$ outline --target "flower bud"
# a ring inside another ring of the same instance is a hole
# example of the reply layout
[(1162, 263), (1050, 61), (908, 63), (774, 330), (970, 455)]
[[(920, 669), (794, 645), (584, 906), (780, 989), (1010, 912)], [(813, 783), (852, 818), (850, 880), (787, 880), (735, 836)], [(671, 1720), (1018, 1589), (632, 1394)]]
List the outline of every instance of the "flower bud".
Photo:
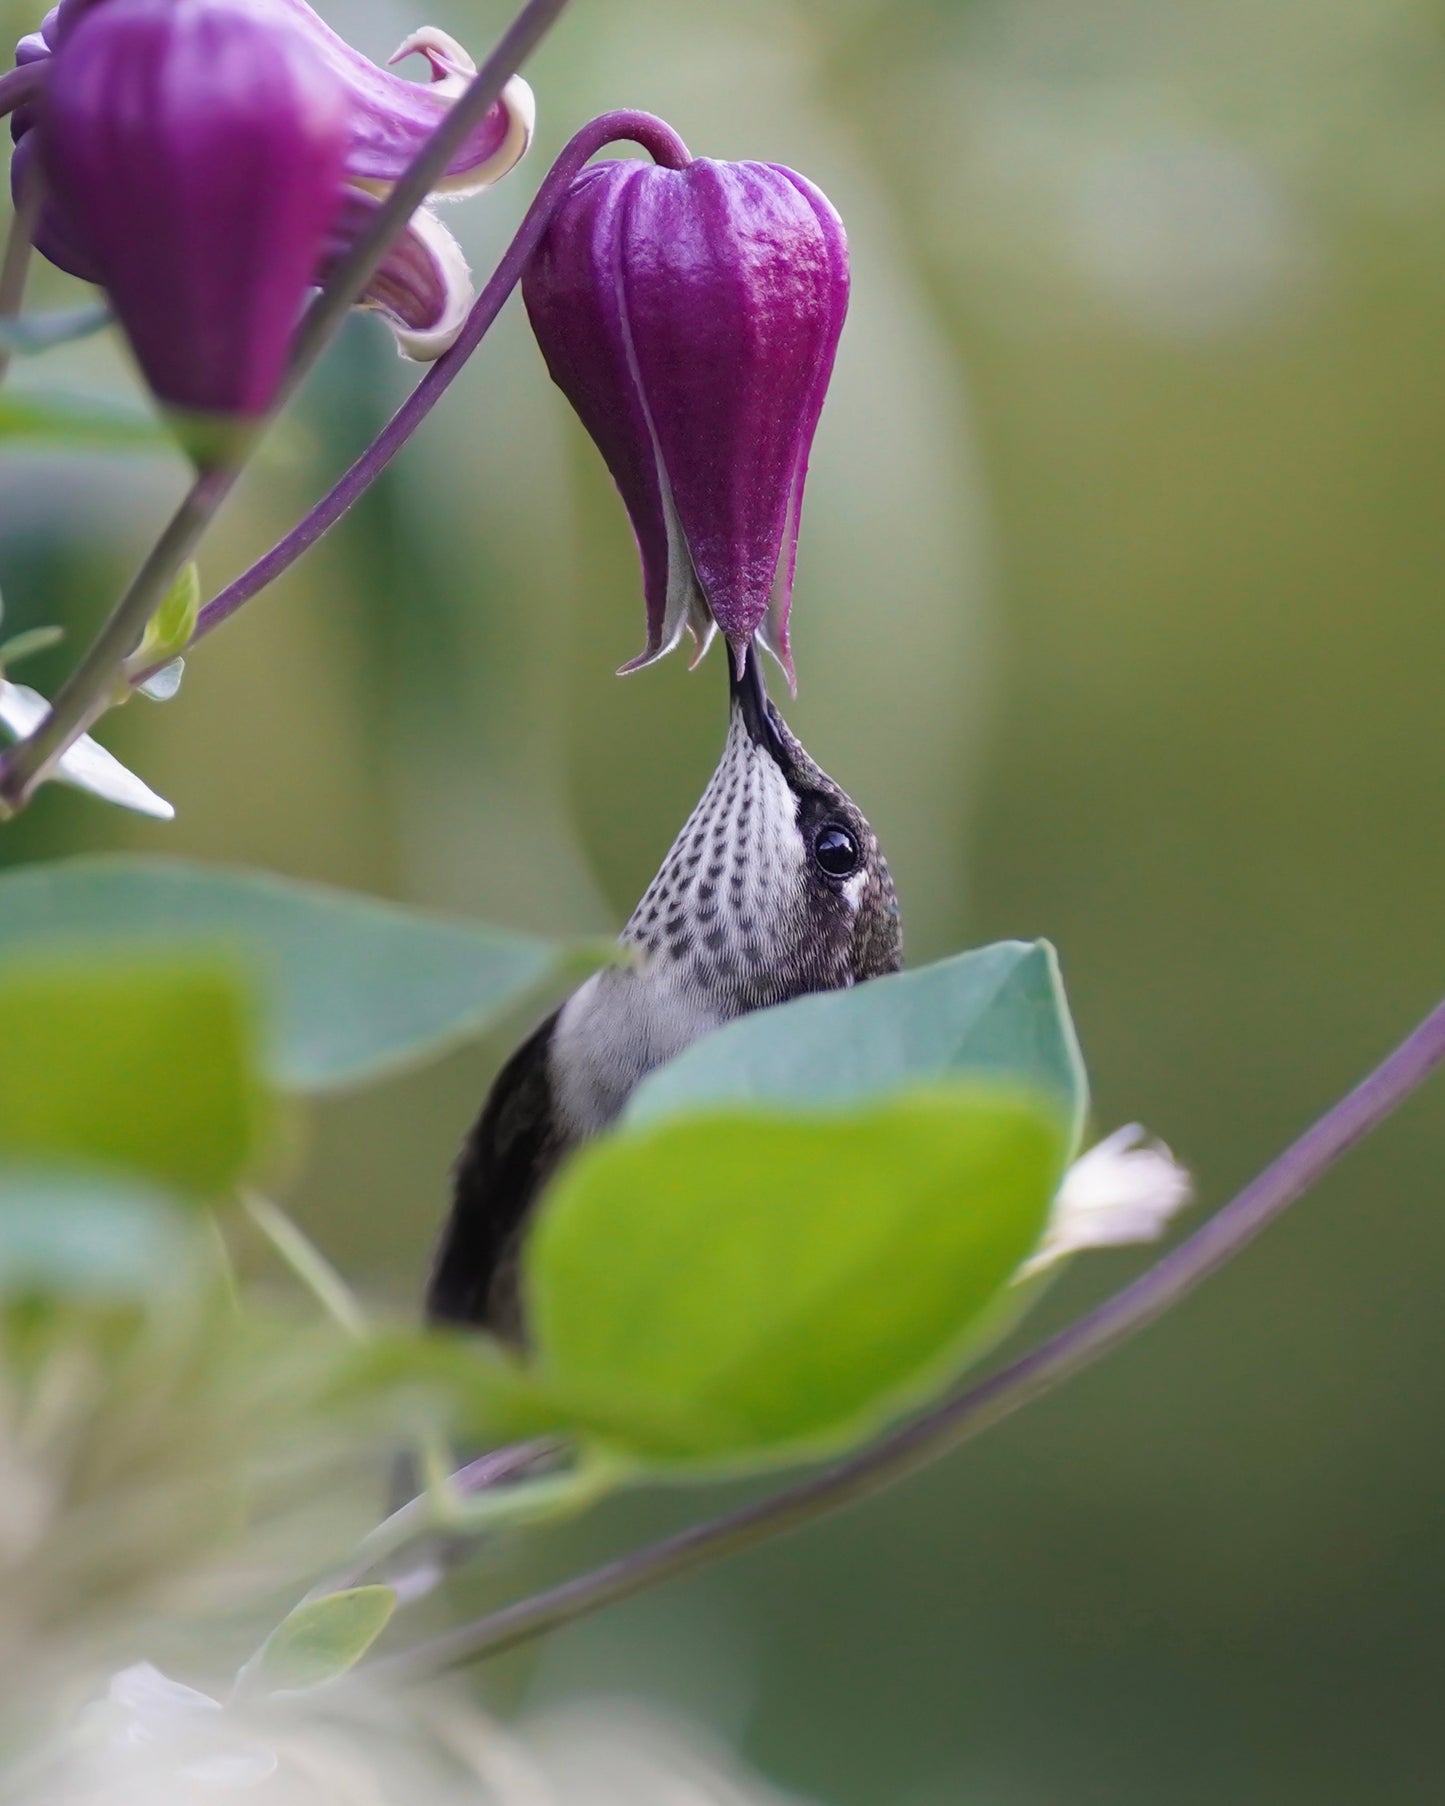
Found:
[[(392, 59), (423, 57), (428, 79), (417, 84), (376, 66), (327, 27), (305, 0), (64, 0), (17, 47), (17, 65), (35, 68), (40, 89), (13, 114), (12, 192), (23, 196), (38, 156), (46, 184), (36, 243), (46, 258), (77, 277), (105, 285), (149, 382), (160, 398), (186, 411), (244, 417), (263, 412), (276, 392), (305, 291), (326, 278), (370, 228), (377, 209), (477, 71), (465, 49), (434, 27), (412, 32)], [(406, 356), (436, 358), (455, 340), (472, 300), (471, 278), (457, 243), (431, 210), (422, 206), (393, 244), (356, 303), (385, 317)], [(456, 196), (486, 188), (515, 164), (529, 145), (535, 110), (529, 85), (514, 76), (453, 157), (437, 191)]]
[(104, 285), (153, 392), (163, 401), (185, 411), (246, 417), (264, 413), (279, 385), (301, 306), (341, 199), (349, 127), (344, 87), (310, 57), (306, 37), (262, 17), (244, 0), (99, 0), (66, 30), (52, 59), (40, 117), (40, 153), (66, 236)]
[(563, 201), (522, 279), (526, 309), (549, 369), (602, 452), (631, 516), (643, 566), (648, 632), (647, 649), (624, 670), (651, 663), (691, 629), (701, 653), (720, 627), (739, 662), (755, 634), (793, 677), (787, 627), (800, 509), (810, 450), (848, 303), (847, 249), (842, 223), (826, 198), (804, 178), (777, 165), (698, 159), (677, 170), (635, 161), (601, 163), (584, 171)]

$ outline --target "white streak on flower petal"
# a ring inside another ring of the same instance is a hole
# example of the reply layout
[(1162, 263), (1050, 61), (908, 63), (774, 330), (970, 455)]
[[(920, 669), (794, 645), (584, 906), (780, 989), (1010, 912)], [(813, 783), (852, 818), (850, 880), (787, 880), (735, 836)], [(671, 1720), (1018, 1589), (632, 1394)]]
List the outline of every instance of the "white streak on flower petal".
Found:
[[(507, 129), (496, 151), (484, 161), (468, 169), (443, 176), (429, 195), (430, 200), (464, 198), (489, 188), (512, 170), (529, 149), (535, 129), (536, 103), (532, 87), (523, 77), (514, 75), (503, 87), (498, 103), (507, 113)], [(441, 91), (448, 96), (460, 91), (443, 82), (432, 87), (432, 93)]]
[[(162, 820), (174, 819), (175, 809), (87, 734), (65, 752), (51, 776), (125, 808)], [(17, 740), (27, 737), (49, 713), (49, 703), (33, 688), (0, 679), (0, 724)]]
[(428, 207), (419, 208), (409, 222), (408, 231), (426, 252), (439, 276), (446, 299), (440, 317), (426, 328), (409, 328), (387, 314), (401, 355), (417, 362), (432, 362), (452, 346), (466, 321), (474, 295), (469, 266), (457, 240)]
[(1155, 1241), (1192, 1197), (1192, 1179), (1161, 1140), (1148, 1140), (1142, 1126), (1133, 1123), (1117, 1130), (1071, 1165), (1057, 1194), (1040, 1248), (1020, 1269), (1015, 1281), (1026, 1279), (1068, 1256), (1087, 1249)]

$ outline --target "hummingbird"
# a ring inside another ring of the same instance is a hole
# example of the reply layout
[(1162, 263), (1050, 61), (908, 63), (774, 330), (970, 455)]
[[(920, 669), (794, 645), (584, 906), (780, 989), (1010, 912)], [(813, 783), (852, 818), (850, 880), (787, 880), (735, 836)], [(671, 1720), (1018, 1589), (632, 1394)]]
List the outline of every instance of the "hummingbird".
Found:
[(452, 1209), (439, 1244), (425, 1301), (432, 1322), (481, 1328), (519, 1345), (527, 1334), (519, 1283), (519, 1255), (538, 1199), (563, 1158), (614, 1122), (641, 1080), (712, 1030), (748, 1013), (809, 993), (844, 988), (899, 969), (903, 961), (899, 909), (893, 882), (873, 830), (854, 802), (809, 756), (767, 695), (756, 644), (735, 658), (729, 649), (730, 722), (718, 767), (619, 938), (631, 959), (592, 975), (527, 1038), (499, 1071), (455, 1166)]

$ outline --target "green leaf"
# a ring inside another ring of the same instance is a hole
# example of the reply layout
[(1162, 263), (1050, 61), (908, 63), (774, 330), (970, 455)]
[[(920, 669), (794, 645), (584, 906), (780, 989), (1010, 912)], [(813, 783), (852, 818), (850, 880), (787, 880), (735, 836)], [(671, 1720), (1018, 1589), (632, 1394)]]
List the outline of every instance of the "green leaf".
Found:
[(1068, 1127), (1051, 1101), (984, 1084), (960, 1084), (900, 1097), (856, 1114), (779, 1117), (741, 1111), (659, 1125), (597, 1143), (563, 1171), (540, 1216), (524, 1259), (524, 1287), (535, 1345), (535, 1378), (556, 1405), (616, 1453), (650, 1462), (749, 1465), (818, 1454), (863, 1437), (888, 1416), (917, 1404), (949, 1379), (988, 1327), (1014, 1272), (1037, 1242), (1068, 1154)]
[(94, 1166), (141, 1176), (199, 1199), (214, 1197), (230, 1187), (250, 1166), (260, 1138), (264, 1102), (252, 1075), (249, 1013), (237, 977), (215, 962), (154, 957), (123, 962), (6, 962), (0, 972), (0, 1160)]
[[(176, 660), (190, 643), (201, 605), (201, 593), (198, 567), (194, 561), (188, 561), (183, 567), (148, 623), (139, 646), (125, 662), (126, 676), (141, 672), (160, 662)], [(159, 699), (167, 699), (180, 686), (178, 674), (174, 683)], [(121, 688), (128, 694), (128, 686), (123, 683)]]
[(169, 441), (157, 419), (124, 401), (107, 396), (19, 390), (11, 386), (0, 394), (0, 450), (10, 443), (43, 444), (86, 450), (124, 449), (138, 447), (156, 450), (169, 449)]
[(128, 945), (223, 944), (242, 960), (262, 988), (265, 1069), (280, 1084), (309, 1091), (354, 1084), (426, 1059), (475, 1036), (542, 987), (602, 964), (606, 950), (560, 944), (245, 871), (176, 861), (101, 857), (28, 867), (0, 878), (0, 953), (75, 942)]
[(760, 1102), (775, 1106), (855, 1105), (910, 1084), (959, 1076), (981, 1076), (1018, 1084), (1056, 1099), (1069, 1116), (1077, 1145), (1087, 1106), (1086, 1079), (1053, 947), (1009, 940), (847, 990), (813, 995), (742, 1018), (698, 1043), (647, 1079), (633, 1096), (624, 1119), (630, 1127), (717, 1105)]
[(142, 1186), (46, 1172), (9, 1169), (0, 1174), (0, 1301), (38, 1293), (111, 1299), (144, 1297), (192, 1270), (193, 1246), (170, 1200)]
[(93, 335), (109, 326), (114, 319), (110, 309), (104, 303), (87, 306), (33, 313), (15, 317), (0, 318), (0, 350), (23, 356), (34, 355), (60, 345)]
[(367, 1585), (333, 1593), (301, 1604), (274, 1630), (259, 1653), (255, 1678), (268, 1690), (293, 1690), (317, 1686), (343, 1675), (363, 1657), (387, 1625), (396, 1608), (397, 1596), (391, 1586)]

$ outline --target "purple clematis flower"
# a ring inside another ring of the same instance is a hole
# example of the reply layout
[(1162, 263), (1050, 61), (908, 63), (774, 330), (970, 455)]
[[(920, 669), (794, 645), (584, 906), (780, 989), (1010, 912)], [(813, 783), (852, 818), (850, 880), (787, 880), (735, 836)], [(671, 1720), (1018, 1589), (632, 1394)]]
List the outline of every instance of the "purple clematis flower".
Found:
[(739, 662), (755, 635), (793, 679), (788, 626), (799, 518), (808, 459), (848, 302), (848, 268), (845, 232), (830, 202), (806, 179), (778, 165), (698, 159), (677, 170), (633, 161), (600, 163), (583, 172), (561, 205), (522, 279), (527, 311), (549, 369), (601, 450), (630, 514), (643, 566), (648, 628), (647, 648), (623, 670), (650, 664), (692, 631), (700, 657), (720, 627)]
[[(476, 70), (468, 55), (446, 35), (427, 27), (406, 40), (394, 60), (417, 52), (429, 64), (429, 84), (416, 84), (375, 66), (334, 34), (302, 0), (64, 0), (17, 49), (17, 66), (41, 65), (38, 92), (14, 114), (13, 187), (18, 199), (37, 172), (44, 186), (37, 246), (54, 264), (106, 288), (151, 387), (162, 400), (181, 410), (247, 417), (264, 412), (276, 393), (306, 290), (323, 279), (365, 231), (381, 200)], [(458, 245), (433, 212), (422, 207), (387, 256), (359, 303), (386, 316), (405, 355), (435, 358), (455, 339), (471, 301), (471, 280)], [(484, 188), (515, 164), (529, 143), (534, 114), (530, 87), (516, 77), (452, 162), (439, 192), (455, 196)]]

